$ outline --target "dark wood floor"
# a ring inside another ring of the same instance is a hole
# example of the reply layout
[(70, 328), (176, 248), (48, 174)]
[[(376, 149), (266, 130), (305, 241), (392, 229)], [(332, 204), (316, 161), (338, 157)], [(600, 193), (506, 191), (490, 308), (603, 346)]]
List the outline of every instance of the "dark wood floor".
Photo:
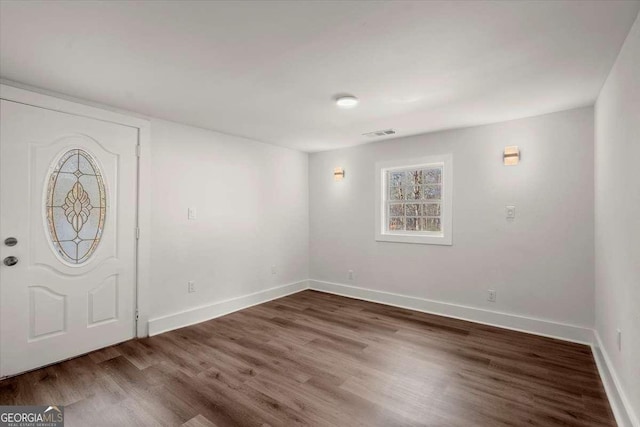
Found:
[(278, 426), (301, 425), (334, 426), (499, 426), (503, 425), (578, 426), (607, 426), (615, 424), (589, 347), (521, 333), (310, 291), (306, 291), (200, 324), (150, 338), (128, 342), (0, 382), (0, 404), (65, 404), (66, 426), (103, 426), (156, 425), (201, 427), (206, 426)]

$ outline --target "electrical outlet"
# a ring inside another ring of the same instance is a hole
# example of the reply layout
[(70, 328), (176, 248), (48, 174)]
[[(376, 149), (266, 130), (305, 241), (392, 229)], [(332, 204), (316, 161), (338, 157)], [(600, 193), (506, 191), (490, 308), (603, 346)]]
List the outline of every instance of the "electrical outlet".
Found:
[(354, 275), (353, 270), (348, 270), (347, 276), (348, 280), (353, 280)]
[(509, 205), (505, 207), (506, 217), (507, 220), (509, 220), (513, 221), (515, 218), (516, 213), (515, 210), (516, 209), (515, 206)]
[(496, 291), (494, 290), (488, 290), (488, 301), (492, 302), (496, 302)]
[(188, 293), (192, 293), (196, 292), (195, 283), (194, 281), (189, 281), (188, 284)]
[(621, 351), (622, 339), (622, 333), (620, 329), (617, 329), (617, 346), (619, 351)]

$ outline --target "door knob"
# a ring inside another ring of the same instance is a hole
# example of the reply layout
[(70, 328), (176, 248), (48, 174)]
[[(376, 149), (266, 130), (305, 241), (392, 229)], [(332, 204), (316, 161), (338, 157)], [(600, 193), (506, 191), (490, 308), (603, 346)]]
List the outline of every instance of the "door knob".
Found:
[(7, 237), (4, 242), (6, 246), (11, 246), (9, 247), (15, 246), (18, 242), (18, 240), (14, 237)]
[(18, 258), (14, 256), (8, 256), (3, 261), (6, 266), (13, 266), (18, 263)]

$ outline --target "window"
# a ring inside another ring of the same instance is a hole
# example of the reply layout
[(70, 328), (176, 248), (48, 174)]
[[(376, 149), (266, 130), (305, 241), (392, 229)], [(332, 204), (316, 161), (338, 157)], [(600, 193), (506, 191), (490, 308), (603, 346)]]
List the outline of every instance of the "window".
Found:
[(102, 174), (93, 156), (81, 149), (73, 149), (64, 153), (54, 164), (48, 180), (46, 191), (45, 215), (47, 222), (50, 240), (55, 252), (65, 262), (72, 265), (79, 265), (88, 261), (100, 242), (104, 226), (107, 206), (105, 186)]
[(376, 210), (376, 240), (381, 241), (429, 244), (452, 245), (451, 231), (452, 193), (452, 155), (444, 155), (410, 160), (386, 162), (376, 164), (377, 187)]

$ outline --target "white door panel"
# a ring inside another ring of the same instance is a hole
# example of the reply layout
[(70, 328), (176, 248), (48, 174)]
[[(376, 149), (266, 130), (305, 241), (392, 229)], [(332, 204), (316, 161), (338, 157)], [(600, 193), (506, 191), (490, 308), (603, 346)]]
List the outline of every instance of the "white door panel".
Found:
[[(135, 282), (137, 178), (136, 147), (139, 133), (136, 128), (2, 100), (0, 119), (0, 207), (1, 259), (16, 256), (19, 262), (12, 266), (0, 265), (0, 376), (11, 375), (61, 360), (132, 338), (135, 327)], [(7, 237), (17, 237), (18, 245), (11, 247), (3, 244)]]

